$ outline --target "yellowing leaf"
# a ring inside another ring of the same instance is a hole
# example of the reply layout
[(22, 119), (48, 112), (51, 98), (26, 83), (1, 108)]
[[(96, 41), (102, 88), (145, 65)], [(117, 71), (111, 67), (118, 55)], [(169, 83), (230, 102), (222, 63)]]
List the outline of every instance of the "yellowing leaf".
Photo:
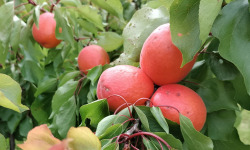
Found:
[(73, 140), (69, 143), (69, 147), (73, 149), (74, 150), (101, 150), (101, 144), (98, 138), (89, 128), (85, 127), (79, 127), (77, 128), (71, 127), (68, 133), (67, 138)]
[(53, 146), (60, 143), (61, 141), (53, 136), (50, 130), (47, 126), (48, 125), (45, 124), (38, 126), (34, 128), (28, 133), (27, 140), (24, 144), (19, 144), (18, 147), (19, 147), (23, 150), (50, 150), (48, 149), (53, 148)]
[(21, 104), (21, 88), (19, 84), (10, 77), (8, 75), (2, 74), (0, 72), (0, 106), (2, 106), (13, 110), (18, 112), (22, 112), (29, 109), (29, 108), (24, 105)]

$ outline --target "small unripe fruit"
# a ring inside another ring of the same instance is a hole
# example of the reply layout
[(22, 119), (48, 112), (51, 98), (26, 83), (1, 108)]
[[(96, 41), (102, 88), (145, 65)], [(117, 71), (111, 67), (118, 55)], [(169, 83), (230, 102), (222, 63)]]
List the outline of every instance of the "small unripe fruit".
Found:
[(165, 118), (177, 123), (180, 124), (179, 115), (178, 111), (183, 115), (189, 118), (193, 124), (194, 128), (199, 131), (201, 130), (205, 123), (206, 119), (207, 111), (204, 103), (200, 96), (195, 92), (189, 88), (182, 85), (176, 84), (169, 84), (161, 87), (157, 89), (157, 90), (153, 95), (151, 99), (151, 106), (159, 106)]
[(108, 53), (101, 47), (97, 45), (90, 45), (85, 47), (84, 47), (81, 51), (78, 56), (78, 65), (80, 70), (86, 74), (87, 74), (89, 69), (91, 69), (96, 66), (101, 65), (109, 64), (110, 62)]
[[(33, 23), (32, 32), (33, 36), (36, 41), (41, 45), (46, 48), (54, 48), (62, 41), (57, 39), (55, 34), (56, 26), (56, 22), (54, 18), (54, 14), (47, 12), (45, 13), (41, 14), (39, 18), (39, 29), (34, 22), (34, 25)], [(63, 29), (59, 28), (59, 32), (62, 32), (62, 30)]]
[(140, 65), (143, 71), (152, 79), (155, 84), (159, 85), (163, 85), (172, 83), (176, 83), (180, 81), (189, 73), (193, 66), (195, 62), (197, 55), (195, 56), (193, 60), (188, 63), (181, 68), (181, 65), (183, 60), (181, 51), (172, 43), (170, 29), (170, 25), (168, 24), (164, 24), (155, 29), (150, 35), (145, 42), (142, 49), (140, 57)]
[[(109, 105), (109, 109), (114, 112), (119, 106), (123, 105), (124, 106), (120, 109), (127, 107), (121, 97), (123, 97), (127, 102), (128, 103), (133, 104), (136, 102), (135, 106), (136, 105), (144, 105), (147, 97), (148, 98), (150, 98), (154, 90), (154, 85), (151, 79), (139, 68), (133, 66), (125, 65), (120, 65), (113, 67), (106, 70), (102, 73), (98, 82), (97, 89), (97, 95), (98, 99), (108, 98), (107, 99)], [(141, 98), (146, 98), (145, 99), (137, 101), (137, 100)], [(115, 95), (120, 95), (118, 96), (113, 96)]]

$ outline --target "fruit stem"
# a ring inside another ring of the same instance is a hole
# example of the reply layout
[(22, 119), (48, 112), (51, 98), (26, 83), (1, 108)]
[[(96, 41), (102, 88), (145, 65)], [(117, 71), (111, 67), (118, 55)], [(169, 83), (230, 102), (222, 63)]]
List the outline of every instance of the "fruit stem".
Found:
[[(28, 3), (34, 5), (32, 6), (37, 6), (37, 4), (32, 0), (28, 0)], [(42, 8), (40, 8), (40, 11), (45, 12), (46, 12), (46, 10)]]
[(21, 4), (16, 6), (14, 9), (16, 9), (22, 6), (29, 4), (29, 2), (25, 2), (27, 3), (21, 3)]
[(157, 140), (158, 140), (168, 147), (169, 150), (173, 148), (164, 140), (160, 137), (152, 133), (148, 132), (139, 132), (137, 133), (136, 133), (132, 135), (129, 136), (127, 140), (129, 140), (137, 136), (145, 135), (150, 136), (156, 139)]
[(54, 8), (60, 1), (61, 0), (57, 0), (56, 3), (52, 3), (50, 10), (50, 12), (53, 12)]
[[(126, 104), (130, 114), (130, 117), (133, 118), (133, 116), (130, 108), (128, 103), (122, 96), (117, 94), (112, 94), (114, 95), (109, 95), (111, 96), (107, 97), (107, 99), (113, 96), (117, 96), (121, 98)], [(118, 108), (119, 108), (119, 107), (118, 106)]]

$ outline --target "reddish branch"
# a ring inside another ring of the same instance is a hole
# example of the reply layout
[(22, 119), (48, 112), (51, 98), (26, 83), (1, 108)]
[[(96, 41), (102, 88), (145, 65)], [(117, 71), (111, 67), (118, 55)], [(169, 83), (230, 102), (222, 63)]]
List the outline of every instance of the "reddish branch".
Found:
[(54, 8), (60, 1), (61, 0), (57, 0), (56, 3), (54, 3), (51, 5), (50, 12), (53, 12)]
[[(32, 0), (28, 0), (28, 3), (34, 5), (32, 6), (37, 6), (37, 4)], [(45, 9), (41, 8), (39, 9), (43, 12), (47, 12)]]

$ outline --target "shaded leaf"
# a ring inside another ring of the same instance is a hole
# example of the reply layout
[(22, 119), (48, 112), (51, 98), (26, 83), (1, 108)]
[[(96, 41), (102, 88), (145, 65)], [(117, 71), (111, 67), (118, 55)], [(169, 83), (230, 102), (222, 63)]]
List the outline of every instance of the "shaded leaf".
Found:
[(101, 143), (98, 138), (89, 128), (85, 127), (80, 127), (74, 128), (76, 127), (71, 127), (67, 135), (67, 139), (68, 138), (73, 140), (69, 143), (69, 147), (75, 150), (100, 150), (101, 148)]
[(234, 130), (234, 125), (236, 117), (236, 115), (234, 111), (230, 110), (221, 110), (219, 111), (213, 112), (208, 114), (207, 119), (208, 131), (208, 135), (211, 139), (216, 140), (222, 140), (226, 141), (230, 139)]
[(32, 104), (30, 110), (31, 108), (32, 117), (33, 115), (34, 119), (39, 123), (37, 124), (44, 124), (48, 122), (48, 119), (50, 115), (51, 111), (51, 102), (53, 95), (54, 94), (43, 94), (45, 95), (40, 95), (36, 98)]
[(118, 123), (119, 124), (115, 124), (110, 126), (105, 130), (104, 134), (103, 134), (97, 138), (101, 139), (99, 140), (106, 139), (110, 139), (112, 138), (120, 135), (124, 129), (122, 124)]
[(249, 62), (250, 52), (249, 54), (250, 44), (249, 40), (250, 34), (250, 30), (249, 26), (250, 22), (249, 9), (249, 4), (247, 0), (239, 0), (230, 3), (223, 8), (220, 14), (217, 18), (213, 26), (212, 30), (212, 34), (220, 40), (219, 51), (222, 57), (231, 62), (237, 67), (243, 76), (248, 93), (249, 95), (250, 93), (250, 69)]
[(201, 86), (197, 91), (197, 92), (202, 98), (206, 106), (207, 110), (207, 112), (211, 112), (216, 111), (223, 109), (232, 110), (238, 110), (238, 107), (236, 102), (234, 99), (234, 88), (233, 88), (231, 83), (229, 82), (225, 82), (219, 81), (219, 80), (214, 78), (214, 79), (205, 80), (201, 85)]
[(219, 80), (225, 81), (228, 80), (232, 80), (237, 76), (238, 72), (237, 68), (230, 62), (221, 57), (217, 52), (218, 51), (219, 41), (218, 39), (214, 39), (209, 45), (207, 51), (205, 51), (209, 53), (205, 53), (205, 59), (208, 64), (210, 67), (212, 71), (216, 76)]
[[(75, 126), (76, 122), (76, 105), (75, 98), (73, 95), (72, 97), (68, 99), (65, 103), (63, 103), (54, 119), (55, 121), (56, 126), (58, 130), (59, 135), (62, 137), (66, 137), (67, 133), (70, 128), (70, 127)], [(54, 125), (54, 122), (53, 123)]]
[(36, 98), (37, 96), (44, 92), (52, 92), (56, 90), (57, 84), (57, 79), (55, 78), (45, 78), (45, 80), (40, 82), (38, 85), (37, 91), (35, 93)]
[(191, 121), (186, 117), (181, 114), (180, 115), (180, 125), (182, 134), (187, 145), (188, 149), (195, 150), (213, 150), (213, 144), (212, 140), (208, 137), (207, 137), (199, 132), (195, 129), (194, 128)]
[(87, 77), (90, 81), (91, 79), (91, 84), (94, 85), (95, 85), (100, 76), (102, 72), (102, 67), (103, 66), (99, 65), (95, 67), (91, 69), (90, 69), (87, 75)]
[(80, 112), (82, 120), (82, 123), (85, 127), (86, 125), (85, 123), (86, 119), (90, 119), (90, 125), (96, 128), (99, 122), (105, 117), (109, 115), (109, 113), (108, 104), (106, 99), (102, 100), (98, 100), (88, 104), (84, 105), (80, 107)]
[(24, 137), (27, 137), (28, 132), (33, 128), (33, 123), (31, 118), (27, 116), (25, 119), (20, 122), (19, 129), (19, 134)]
[(10, 77), (4, 74), (1, 74), (0, 72), (0, 106), (2, 106), (13, 110), (21, 113), (22, 112), (29, 109), (27, 106), (21, 104), (21, 93), (22, 91), (20, 85)]
[(240, 104), (242, 108), (250, 110), (250, 96), (247, 92), (246, 86), (245, 86), (243, 77), (241, 76), (243, 75), (239, 75), (232, 81), (235, 91), (235, 95), (234, 97), (237, 102), (238, 103)]
[(236, 150), (234, 149), (241, 150), (246, 150), (250, 149), (250, 146), (249, 145), (245, 145), (241, 142), (237, 133), (236, 129), (235, 129), (232, 135), (230, 140), (228, 141), (219, 140), (215, 140), (213, 141), (214, 145), (214, 150)]
[(143, 138), (143, 142), (146, 148), (150, 150), (158, 150), (158, 149), (153, 142), (148, 139), (147, 140), (144, 136)]
[(141, 50), (144, 43), (144, 42), (154, 29), (163, 24), (169, 22), (169, 16), (168, 12), (165, 7), (161, 7), (157, 9), (154, 9), (146, 7), (137, 11), (133, 16), (124, 29), (122, 35), (124, 39), (124, 52), (120, 55), (121, 56), (112, 63), (117, 65), (122, 64), (133, 65), (137, 66), (139, 63), (139, 59)]

